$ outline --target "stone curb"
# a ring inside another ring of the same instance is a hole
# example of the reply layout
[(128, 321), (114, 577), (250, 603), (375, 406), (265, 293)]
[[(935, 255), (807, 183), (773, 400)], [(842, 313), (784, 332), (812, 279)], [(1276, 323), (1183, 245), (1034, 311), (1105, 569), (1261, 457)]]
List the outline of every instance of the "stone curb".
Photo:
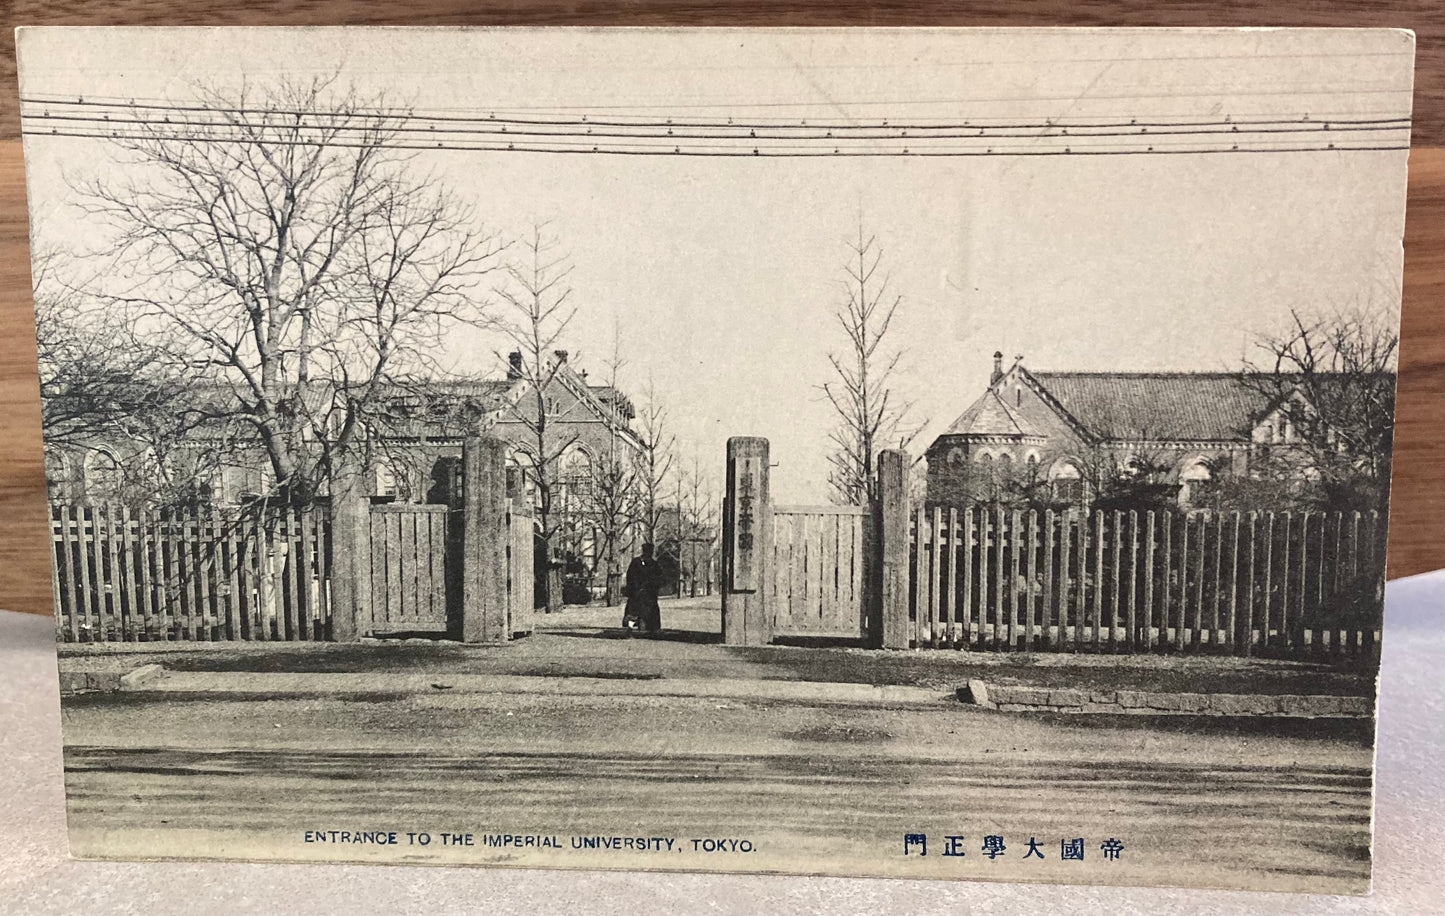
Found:
[(72, 671), (61, 671), (59, 676), (60, 682), (60, 692), (65, 695), (87, 692), (113, 692), (140, 689), (158, 679), (163, 674), (164, 668), (158, 664), (146, 664), (130, 670)]
[(987, 684), (981, 680), (973, 679), (957, 693), (961, 701), (1004, 712), (1045, 712), (1087, 714), (1246, 716), (1311, 718), (1324, 717), (1371, 717), (1375, 705), (1369, 697), (1318, 695), (1287, 695), (1176, 693), (1046, 688)]
[(806, 704), (945, 708), (956, 701), (951, 691), (918, 687), (849, 683), (722, 678), (676, 678), (630, 679), (512, 675), (377, 673), (358, 674), (330, 673), (182, 672), (166, 670), (131, 689), (149, 692), (211, 693), (262, 698), (273, 696), (321, 696), (351, 694), (414, 695), (521, 694), (538, 696), (639, 697), (689, 697), (780, 702)]

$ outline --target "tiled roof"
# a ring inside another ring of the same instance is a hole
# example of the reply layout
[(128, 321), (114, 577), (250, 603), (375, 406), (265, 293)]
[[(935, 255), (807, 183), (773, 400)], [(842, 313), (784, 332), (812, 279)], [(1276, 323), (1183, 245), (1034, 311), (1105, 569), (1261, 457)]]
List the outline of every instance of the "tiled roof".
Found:
[(1032, 372), (1028, 374), (1094, 437), (1121, 439), (1145, 438), (1152, 439), (1209, 440), (1248, 439), (1253, 425), (1268, 409), (1267, 396), (1244, 385), (1237, 374), (1177, 372), (1135, 373)]
[(985, 436), (1032, 436), (1038, 434), (1026, 420), (1012, 411), (994, 390), (990, 390), (955, 421), (945, 434), (961, 434)]

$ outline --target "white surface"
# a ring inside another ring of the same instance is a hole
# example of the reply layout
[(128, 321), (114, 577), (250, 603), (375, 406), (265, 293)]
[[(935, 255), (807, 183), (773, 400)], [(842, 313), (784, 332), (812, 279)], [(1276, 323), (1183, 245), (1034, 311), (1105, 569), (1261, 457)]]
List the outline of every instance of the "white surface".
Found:
[(645, 914), (657, 912), (762, 913), (854, 912), (883, 913), (1178, 913), (1342, 914), (1349, 913), (1432, 914), (1445, 912), (1445, 690), (1440, 673), (1445, 651), (1445, 571), (1393, 582), (1387, 589), (1377, 777), (1375, 892), (1366, 898), (1227, 892), (903, 881), (383, 866), (101, 863), (70, 861), (65, 843), (57, 678), (49, 619), (0, 611), (0, 780), (7, 796), (0, 805), (0, 913), (188, 914), (316, 914), (536, 912)]

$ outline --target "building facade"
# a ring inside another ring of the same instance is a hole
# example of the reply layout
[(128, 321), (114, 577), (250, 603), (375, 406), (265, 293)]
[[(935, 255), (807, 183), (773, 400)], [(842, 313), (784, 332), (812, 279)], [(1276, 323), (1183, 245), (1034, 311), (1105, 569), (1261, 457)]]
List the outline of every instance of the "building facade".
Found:
[[(506, 441), (516, 492), (535, 495), (535, 484), (526, 472), (526, 449), (535, 450), (539, 402), (515, 352), (504, 378), (424, 383), (383, 398), (372, 433), (364, 441), (367, 481), (375, 500), (426, 503), (448, 502), (453, 488), (465, 436), (483, 433)], [(47, 477), (52, 501), (152, 503), (160, 492), (159, 464), (182, 470), (195, 465), (204, 499), (223, 506), (269, 493), (272, 484), (269, 463), (255, 442), (218, 443), (217, 433), (196, 427), (162, 459), (145, 436), (129, 438), (110, 431), (46, 445)], [(597, 462), (610, 459), (635, 460), (642, 446), (630, 426), (636, 412), (627, 396), (611, 386), (594, 384), (570, 363), (566, 351), (556, 351), (541, 400), (546, 412), (546, 448), (555, 455), (555, 503), (580, 511)], [(208, 460), (195, 459), (204, 451)]]
[(1002, 353), (996, 353), (989, 386), (927, 450), (927, 499), (934, 503), (1021, 502), (1078, 505), (1094, 501), (1113, 483), (1133, 480), (1154, 499), (1187, 507), (1198, 503), (1223, 478), (1248, 478), (1264, 458), (1276, 459), (1297, 449), (1299, 439), (1290, 419), (1301, 407), (1290, 398), (1274, 399), (1246, 384), (1239, 374), (1198, 372), (1033, 372), (1024, 367), (1021, 357), (1005, 370)]

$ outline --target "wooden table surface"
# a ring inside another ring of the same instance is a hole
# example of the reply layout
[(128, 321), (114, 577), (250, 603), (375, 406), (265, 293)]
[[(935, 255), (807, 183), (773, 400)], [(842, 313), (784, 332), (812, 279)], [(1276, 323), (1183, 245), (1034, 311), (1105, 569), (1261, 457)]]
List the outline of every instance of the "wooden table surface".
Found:
[(1445, 20), (1437, 0), (1354, 0), (1350, 2), (1225, 0), (1209, 4), (1097, 0), (986, 0), (964, 4), (846, 0), (656, 0), (595, 0), (526, 0), (477, 3), (464, 0), (386, 0), (272, 0), (225, 4), (214, 0), (12, 0), (12, 14), (0, 39), (0, 608), (50, 614), (49, 563), (24, 192), (12, 26), (50, 24), (224, 25), (461, 24), (669, 25), (1248, 26), (1379, 27), (1411, 28), (1417, 33), (1417, 69), (1405, 252), (1405, 279), (1389, 565), (1391, 578), (1445, 566), (1445, 148)]

